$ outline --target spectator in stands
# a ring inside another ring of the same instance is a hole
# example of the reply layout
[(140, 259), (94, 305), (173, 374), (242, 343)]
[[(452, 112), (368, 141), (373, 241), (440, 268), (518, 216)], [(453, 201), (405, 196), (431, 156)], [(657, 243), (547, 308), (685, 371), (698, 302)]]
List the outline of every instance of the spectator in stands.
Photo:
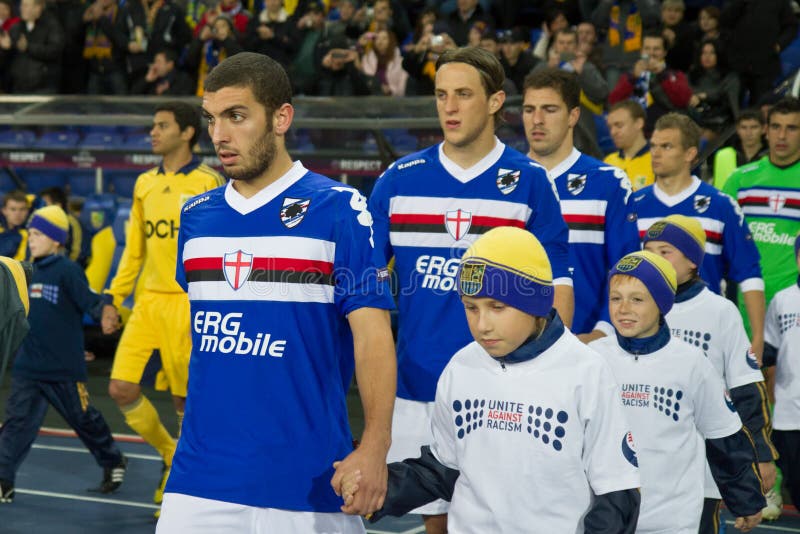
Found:
[(204, 33), (204, 29), (212, 27), (215, 20), (218, 16), (223, 15), (227, 16), (236, 32), (236, 36), (242, 36), (246, 34), (249, 21), (251, 17), (250, 13), (244, 8), (240, 0), (220, 0), (219, 4), (208, 10), (204, 13), (194, 30), (194, 37), (204, 41), (209, 38), (208, 33)]
[(530, 43), (530, 34), (525, 28), (517, 27), (510, 30), (506, 30), (497, 32), (500, 49), (500, 61), (503, 67), (506, 78), (514, 84), (516, 95), (521, 93), (525, 77), (529, 73), (538, 65), (539, 59), (531, 55), (527, 50)]
[[(396, 5), (390, 0), (375, 0), (373, 7), (373, 16), (368, 22), (365, 31), (373, 34), (382, 29), (388, 29), (393, 31), (398, 39), (405, 39), (408, 34), (412, 32), (406, 16), (404, 15), (402, 6)], [(372, 46), (372, 42), (361, 42), (362, 45), (366, 51)]]
[(699, 12), (697, 22), (701, 35), (700, 34), (700, 39), (712, 38), (719, 39), (722, 37), (720, 27), (720, 21), (721, 13), (719, 8), (715, 6), (705, 6)]
[(356, 40), (363, 32), (364, 25), (355, 16), (360, 12), (364, 13), (359, 9), (357, 0), (340, 0), (337, 5), (337, 10), (340, 18), (333, 20), (328, 20), (326, 24), (326, 32), (330, 37), (341, 35), (351, 39)]
[(313, 94), (319, 71), (319, 59), (317, 55), (317, 49), (324, 36), (325, 24), (324, 14), (321, 7), (315, 2), (311, 2), (304, 13), (297, 18), (296, 29), (298, 33), (297, 40), (299, 46), (289, 69), (289, 73), (293, 88), (293, 95)]
[(646, 116), (644, 110), (640, 104), (633, 100), (622, 100), (611, 107), (607, 117), (607, 123), (611, 137), (618, 152), (613, 152), (607, 155), (604, 161), (624, 170), (630, 179), (634, 191), (640, 189), (653, 183), (655, 179), (653, 174), (650, 150), (649, 144), (644, 134), (644, 128)]
[(612, 105), (624, 99), (631, 98), (639, 102), (646, 111), (645, 134), (651, 132), (657, 119), (667, 112), (686, 109), (692, 95), (686, 75), (682, 72), (669, 68), (666, 63), (666, 52), (664, 36), (659, 33), (652, 33), (644, 36), (641, 57), (634, 65), (632, 70), (623, 74), (610, 94), (608, 102)]
[(5, 71), (9, 74), (11, 92), (18, 94), (32, 93), (37, 94), (57, 94), (59, 85), (61, 53), (64, 45), (64, 36), (62, 28), (56, 17), (45, 9), (45, 0), (20, 0), (20, 17), (22, 22), (14, 25), (6, 32), (0, 33), (0, 71)]
[(220, 62), (224, 59), (244, 50), (238, 40), (236, 30), (231, 19), (226, 15), (217, 15), (210, 26), (205, 26), (200, 33), (200, 37), (193, 40), (186, 54), (186, 65), (191, 70), (197, 72), (197, 81), (196, 92), (197, 96), (202, 96), (204, 80), (210, 71)]
[(438, 17), (438, 13), (433, 7), (427, 7), (418, 15), (410, 41), (402, 46), (404, 57), (407, 52), (413, 51), (416, 45), (425, 35), (432, 34)]
[(601, 35), (606, 77), (609, 87), (614, 87), (622, 74), (630, 70), (640, 59), (644, 33), (657, 29), (660, 22), (659, 2), (655, 0), (585, 0), (586, 4), (592, 6), (591, 21)]
[(0, 226), (0, 256), (10, 257), (19, 261), (26, 260), (28, 235), (25, 225), (30, 207), (26, 194), (18, 189), (4, 195), (2, 208), (0, 212), (2, 219)]
[(605, 67), (604, 67), (602, 55), (602, 47), (598, 45), (596, 29), (591, 22), (582, 22), (575, 27), (578, 39), (578, 51), (587, 57), (587, 61), (591, 63), (603, 74)]
[(127, 49), (125, 56), (129, 86), (141, 83), (148, 71), (149, 61), (152, 56), (147, 54), (150, 35), (149, 29), (150, 25), (148, 8), (145, 4), (145, 0), (127, 0), (120, 6), (117, 21), (118, 30), (125, 36)]
[(95, 95), (110, 94), (119, 95), (128, 93), (128, 84), (126, 59), (128, 43), (128, 39), (123, 29), (125, 24), (116, 0), (96, 0), (87, 7), (84, 13), (83, 19), (85, 23), (86, 35), (83, 56), (88, 62), (88, 70), (87, 93)]
[(564, 12), (560, 9), (554, 8), (549, 8), (546, 13), (545, 20), (542, 25), (542, 31), (538, 40), (535, 44), (532, 53), (534, 56), (544, 61), (548, 60), (548, 55), (554, 42), (555, 34), (559, 31), (569, 27), (569, 23)]
[(19, 17), (15, 16), (14, 11), (14, 3), (10, 0), (0, 0), (0, 31), (4, 32), (8, 32), (10, 28), (20, 21)]
[(580, 104), (581, 111), (575, 131), (575, 137), (576, 147), (581, 151), (593, 157), (602, 158), (603, 155), (597, 143), (597, 133), (593, 115), (601, 116), (609, 92), (607, 84), (605, 79), (592, 63), (588, 62), (586, 56), (578, 52), (578, 40), (576, 31), (570, 27), (556, 31), (553, 40), (553, 44), (548, 53), (548, 60), (538, 64), (534, 70), (539, 70), (547, 67), (556, 68), (577, 74), (579, 85), (581, 89)]
[(661, 9), (662, 35), (664, 36), (667, 50), (666, 63), (672, 68), (686, 72), (690, 67), (694, 58), (696, 31), (695, 27), (684, 19), (685, 5), (683, 0), (662, 0)]
[(65, 250), (69, 258), (73, 261), (78, 262), (81, 251), (82, 243), (82, 229), (80, 223), (76, 217), (68, 211), (67, 200), (67, 196), (63, 189), (59, 187), (51, 187), (43, 190), (38, 194), (46, 206), (55, 205), (60, 207), (67, 216), (69, 225), (66, 241), (64, 245)]
[(718, 149), (714, 156), (714, 186), (722, 190), (731, 173), (738, 167), (760, 159), (768, 153), (764, 137), (766, 121), (760, 110), (753, 108), (741, 111), (736, 120), (736, 135), (732, 145)]
[[(436, 70), (436, 61), (445, 51), (457, 48), (456, 42), (446, 33), (433, 33), (433, 25), (430, 25), (430, 31), (426, 30), (411, 50), (407, 52), (403, 60), (403, 67), (408, 73), (416, 89), (416, 94), (422, 96), (434, 95), (434, 82)], [(492, 53), (497, 56), (497, 50)]]
[(56, 0), (50, 3), (50, 8), (62, 25), (64, 36), (63, 50), (61, 56), (61, 76), (58, 90), (62, 94), (86, 94), (87, 72), (87, 63), (83, 55), (83, 51), (85, 43), (85, 31), (83, 17), (86, 6), (83, 0)]
[(283, 6), (283, 0), (265, 0), (263, 10), (249, 21), (248, 28), (244, 38), (245, 50), (257, 52), (268, 56), (279, 62), (284, 68), (288, 67), (294, 54), (296, 41), (293, 29), (294, 25)]
[(176, 67), (177, 56), (175, 51), (171, 49), (166, 49), (156, 53), (144, 78), (133, 84), (131, 94), (142, 94), (170, 96), (191, 95), (196, 91), (190, 76), (185, 72)]
[(689, 102), (689, 113), (703, 130), (703, 137), (709, 140), (713, 139), (734, 121), (739, 112), (740, 92), (740, 83), (737, 74), (729, 70), (726, 57), (718, 39), (704, 39), (700, 44), (698, 56), (688, 75), (692, 95)]
[(408, 74), (402, 67), (402, 57), (397, 42), (397, 38), (391, 30), (380, 30), (376, 33), (372, 50), (365, 53), (361, 60), (363, 72), (368, 76), (375, 77), (380, 84), (382, 94), (388, 96), (405, 96)]
[(798, 23), (788, 0), (730, 0), (722, 12), (720, 22), (722, 28), (729, 33), (726, 44), (731, 67), (739, 75), (743, 91), (749, 92), (749, 102), (753, 104), (759, 101), (760, 97), (772, 88), (781, 72), (780, 52), (795, 39), (798, 29)]
[(148, 27), (151, 27), (148, 44), (148, 51), (151, 56), (159, 51), (170, 49), (176, 53), (176, 57), (181, 57), (185, 47), (192, 41), (192, 31), (187, 22), (186, 14), (182, 8), (171, 0), (153, 0), (148, 9)]
[(495, 25), (492, 15), (476, 0), (458, 0), (456, 10), (443, 19), (447, 26), (446, 33), (450, 36), (457, 46), (463, 46), (467, 44), (469, 31), (476, 21), (482, 21), (494, 29)]
[(315, 94), (321, 96), (360, 96), (377, 94), (380, 90), (375, 78), (364, 73), (361, 65), (361, 61), (358, 51), (350, 47), (347, 39), (334, 38), (321, 45), (319, 53), (322, 57)]

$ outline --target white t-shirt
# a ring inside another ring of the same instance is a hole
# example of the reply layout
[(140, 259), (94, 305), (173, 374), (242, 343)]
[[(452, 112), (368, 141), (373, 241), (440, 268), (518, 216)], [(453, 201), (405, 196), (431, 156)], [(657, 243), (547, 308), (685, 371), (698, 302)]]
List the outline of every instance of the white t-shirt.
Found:
[(616, 337), (606, 337), (589, 344), (607, 359), (621, 388), (621, 399), (637, 443), (642, 484), (640, 509), (637, 533), (696, 533), (699, 527), (703, 501), (704, 438), (715, 439), (728, 436), (738, 431), (742, 424), (715, 369), (699, 350), (673, 337), (667, 345), (653, 353), (635, 357), (621, 348)]
[(775, 384), (775, 402), (772, 425), (775, 430), (800, 430), (800, 288), (796, 284), (777, 293), (773, 298), (767, 311), (765, 325), (765, 341), (778, 349)]
[[(706, 288), (689, 300), (675, 303), (666, 317), (667, 325), (674, 337), (702, 349), (729, 390), (738, 387), (763, 380), (756, 357), (753, 352), (738, 309), (732, 302)], [(705, 471), (705, 497), (717, 499), (722, 498), (709, 469), (706, 464)]]
[(449, 510), (448, 529), (451, 533), (504, 533), (535, 532), (583, 533), (582, 521), (595, 495), (640, 487), (635, 451), (628, 447), (630, 430), (618, 401), (619, 389), (608, 366), (602, 358), (566, 330), (554, 344), (532, 360), (503, 366), (474, 342), (461, 349), (447, 365), (438, 383), (432, 425), (434, 440), (432, 451), (442, 464), (460, 471)]

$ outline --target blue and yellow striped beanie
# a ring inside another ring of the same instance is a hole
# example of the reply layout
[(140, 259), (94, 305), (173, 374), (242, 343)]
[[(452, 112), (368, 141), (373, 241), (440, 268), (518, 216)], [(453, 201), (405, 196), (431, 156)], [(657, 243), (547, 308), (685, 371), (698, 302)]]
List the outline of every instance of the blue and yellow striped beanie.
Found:
[(553, 305), (553, 280), (550, 262), (542, 245), (533, 234), (523, 229), (512, 227), (498, 227), (487, 232), (470, 246), (463, 256), (458, 275), (458, 289), (460, 294), (478, 298), (485, 297), (495, 299), (531, 315), (542, 317), (549, 313)]
[(40, 231), (48, 237), (62, 245), (66, 244), (69, 228), (69, 221), (67, 216), (61, 207), (54, 205), (41, 208), (35, 211), (28, 225), (28, 229), (36, 229)]
[(705, 251), (706, 235), (699, 221), (694, 218), (682, 215), (671, 215), (653, 223), (645, 233), (643, 243), (651, 241), (664, 241), (675, 247), (699, 268), (702, 263)]
[(647, 251), (639, 251), (627, 255), (620, 259), (610, 271), (608, 278), (609, 282), (614, 275), (627, 275), (639, 279), (647, 288), (657, 305), (662, 315), (666, 315), (672, 308), (677, 287), (676, 273), (671, 263), (657, 254)]

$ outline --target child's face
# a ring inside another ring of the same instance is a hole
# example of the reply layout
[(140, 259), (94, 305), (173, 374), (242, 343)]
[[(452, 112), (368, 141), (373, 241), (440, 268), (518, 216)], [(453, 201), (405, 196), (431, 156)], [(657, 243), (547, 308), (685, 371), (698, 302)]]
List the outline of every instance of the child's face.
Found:
[(29, 237), (28, 239), (30, 251), (33, 258), (39, 258), (54, 254), (58, 251), (59, 243), (50, 238), (40, 231), (33, 228), (29, 230)]
[(539, 319), (497, 300), (485, 297), (477, 298), (463, 296), (462, 298), (470, 331), (474, 339), (493, 357), (503, 357), (520, 347), (536, 330)]
[(692, 262), (678, 249), (669, 243), (662, 241), (649, 241), (645, 244), (644, 249), (659, 255), (671, 263), (676, 272), (678, 285), (688, 281), (694, 276), (697, 266)]
[(654, 335), (658, 332), (660, 311), (654, 300), (644, 284), (635, 277), (620, 275), (614, 275), (610, 281), (609, 294), (609, 311), (612, 322), (615, 328), (623, 337), (634, 338), (642, 338)]

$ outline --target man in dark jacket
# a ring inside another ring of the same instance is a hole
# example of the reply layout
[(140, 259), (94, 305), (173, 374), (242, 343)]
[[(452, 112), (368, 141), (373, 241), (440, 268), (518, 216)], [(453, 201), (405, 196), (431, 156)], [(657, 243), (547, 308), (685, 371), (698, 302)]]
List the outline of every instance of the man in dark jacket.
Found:
[(22, 0), (20, 6), (21, 22), (12, 27), (7, 33), (0, 34), (0, 70), (9, 69), (11, 77), (11, 89), (13, 93), (57, 94), (60, 80), (60, 64), (64, 42), (63, 30), (57, 18), (45, 10), (45, 0)]
[(194, 84), (189, 75), (176, 67), (177, 55), (173, 49), (167, 49), (156, 53), (154, 58), (144, 78), (133, 84), (131, 90), (132, 94), (160, 95), (164, 96), (171, 95), (177, 96), (194, 94)]

